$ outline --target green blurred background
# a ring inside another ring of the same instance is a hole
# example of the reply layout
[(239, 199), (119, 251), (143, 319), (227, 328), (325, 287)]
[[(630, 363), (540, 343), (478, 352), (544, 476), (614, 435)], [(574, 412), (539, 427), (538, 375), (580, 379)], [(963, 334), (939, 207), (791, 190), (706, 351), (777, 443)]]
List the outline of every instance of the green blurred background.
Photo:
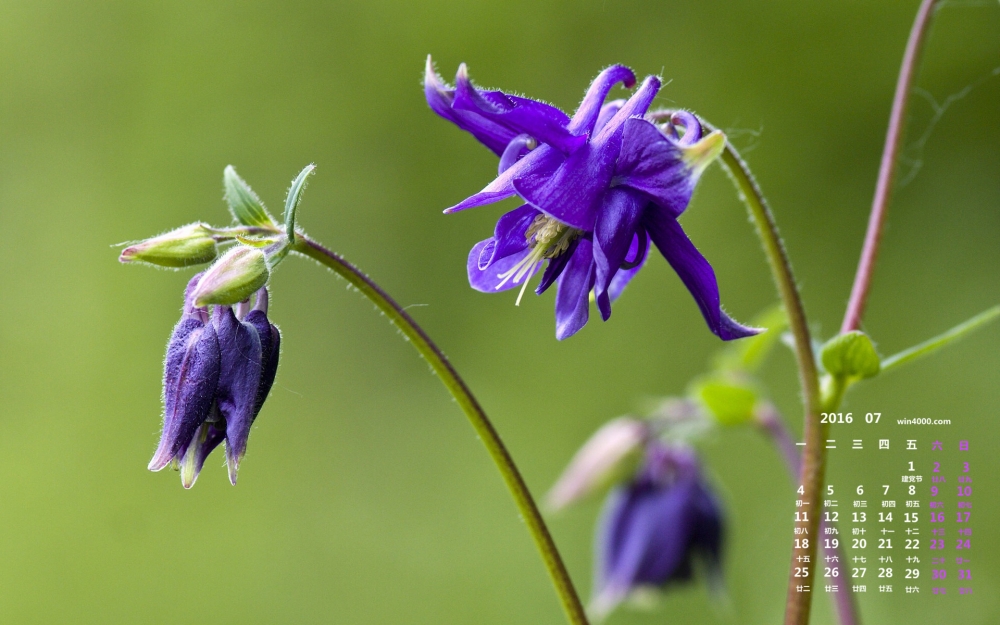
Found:
[[(815, 329), (827, 336), (838, 328), (864, 231), (895, 78), (916, 2), (725, 2), (612, 0), (472, 2), (34, 2), (0, 2), (0, 303), (0, 621), (7, 623), (559, 623), (564, 618), (533, 546), (498, 475), (464, 417), (413, 350), (365, 300), (310, 263), (290, 260), (273, 278), (273, 318), (283, 330), (283, 355), (276, 385), (254, 431), (238, 488), (229, 485), (217, 453), (190, 492), (171, 471), (152, 475), (145, 468), (159, 435), (161, 356), (189, 274), (119, 266), (116, 245), (196, 220), (226, 224), (220, 174), (231, 162), (274, 209), (302, 165), (319, 165), (299, 213), (305, 229), (361, 266), (411, 311), (452, 358), (497, 424), (535, 493), (544, 493), (578, 445), (607, 418), (640, 409), (653, 397), (680, 392), (719, 347), (677, 278), (658, 256), (632, 285), (609, 323), (594, 322), (564, 344), (555, 342), (551, 293), (514, 308), (512, 295), (484, 295), (467, 288), (464, 265), (469, 246), (488, 235), (503, 205), (446, 217), (440, 211), (477, 190), (495, 174), (495, 156), (426, 108), (420, 84), (425, 56), (431, 52), (446, 79), (463, 60), (480, 84), (526, 93), (572, 110), (597, 70), (615, 61), (667, 79), (659, 103), (692, 108), (729, 131), (754, 168), (780, 220)], [(1000, 5), (950, 2), (939, 14), (918, 84), (937, 99), (977, 85), (949, 110), (919, 153), (923, 168), (895, 197), (866, 324), (885, 354), (895, 352), (995, 304), (1000, 297), (1000, 77)], [(653, 613), (620, 611), (610, 623), (775, 623), (782, 611), (792, 515), (787, 477), (775, 452), (752, 431), (722, 433), (703, 448), (729, 512), (728, 607), (712, 601), (701, 584), (674, 591)], [(948, 415), (984, 448), (980, 476), (1000, 470), (991, 425), (1000, 406), (1000, 331), (995, 329), (853, 393), (848, 408), (900, 417)], [(713, 166), (683, 221), (687, 232), (717, 268), (726, 309), (743, 321), (776, 300), (763, 256), (728, 180)], [(966, 625), (1000, 621), (1000, 602), (988, 592), (1000, 579), (1000, 542), (983, 521), (976, 539), (977, 595), (960, 607)], [(552, 520), (553, 531), (584, 594), (589, 590), (594, 502)], [(863, 598), (871, 623), (947, 623), (951, 604), (912, 600), (900, 594)], [(774, 394), (798, 430), (797, 391), (791, 357), (779, 350), (767, 370)], [(831, 479), (849, 483), (883, 468), (833, 461)], [(929, 123), (933, 108), (919, 98), (913, 105), (910, 145)], [(999, 498), (980, 494), (979, 518), (1000, 515)], [(832, 623), (827, 599), (817, 594), (816, 623)]]

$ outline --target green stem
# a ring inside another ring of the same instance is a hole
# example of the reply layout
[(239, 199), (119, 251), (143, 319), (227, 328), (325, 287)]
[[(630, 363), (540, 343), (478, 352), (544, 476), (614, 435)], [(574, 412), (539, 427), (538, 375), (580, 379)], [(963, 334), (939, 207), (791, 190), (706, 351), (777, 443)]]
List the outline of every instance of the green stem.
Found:
[(881, 364), (881, 373), (885, 373), (911, 361), (933, 352), (947, 344), (971, 333), (1000, 316), (1000, 306), (996, 306), (951, 329), (944, 333), (894, 355), (884, 359)]
[(298, 232), (292, 249), (297, 252), (315, 260), (332, 270), (345, 279), (376, 305), (407, 338), (427, 361), (464, 412), (480, 437), (498, 468), (535, 542), (562, 603), (569, 622), (573, 625), (587, 625), (588, 621), (582, 604), (551, 535), (530, 492), (505, 445), (475, 397), (444, 354), (405, 310), (374, 282), (342, 257)]
[[(784, 458), (791, 478), (793, 482), (799, 476), (801, 459), (793, 438), (785, 425), (784, 420), (773, 405), (768, 402), (758, 408), (755, 419), (758, 426), (776, 446)], [(859, 625), (860, 621), (856, 599), (851, 584), (844, 584), (839, 592), (830, 594), (836, 609), (839, 625)], [(825, 545), (824, 550), (827, 555), (836, 557), (836, 562), (846, 563), (847, 559), (842, 547), (839, 543), (835, 546)], [(835, 522), (820, 519), (821, 535), (826, 536), (825, 527), (837, 528)]]
[[(800, 473), (800, 484), (803, 488), (802, 500), (804, 510), (811, 512), (805, 528), (810, 539), (803, 548), (794, 549), (789, 575), (784, 625), (806, 625), (809, 620), (812, 592), (800, 592), (798, 586), (813, 586), (814, 566), (802, 567), (802, 561), (815, 562), (821, 494), (825, 470), (825, 432), (820, 420), (821, 396), (818, 372), (803, 303), (794, 278), (791, 267), (772, 213), (759, 187), (746, 164), (728, 141), (721, 158), (722, 163), (747, 207), (763, 245), (773, 277), (788, 316), (790, 329), (795, 340), (795, 350), (804, 407), (804, 438), (805, 442)], [(797, 566), (808, 571), (806, 577), (793, 577)], [(702, 120), (702, 124), (711, 130), (715, 129)]]

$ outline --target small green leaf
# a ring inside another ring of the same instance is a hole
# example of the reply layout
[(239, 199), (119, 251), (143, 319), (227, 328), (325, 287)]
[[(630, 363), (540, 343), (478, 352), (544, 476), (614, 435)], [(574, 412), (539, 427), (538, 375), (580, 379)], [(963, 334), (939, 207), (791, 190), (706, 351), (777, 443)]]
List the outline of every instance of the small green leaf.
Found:
[(1000, 316), (1000, 306), (996, 306), (937, 336), (885, 359), (882, 364), (882, 370), (885, 371), (896, 368), (911, 361), (931, 353), (954, 342), (979, 329)]
[(835, 336), (823, 345), (821, 353), (821, 359), (824, 369), (833, 376), (850, 380), (865, 379), (879, 374), (881, 367), (880, 359), (870, 338), (861, 331), (853, 331), (848, 333)]
[(754, 415), (754, 410), (758, 400), (758, 394), (755, 388), (748, 383), (725, 376), (713, 376), (697, 381), (692, 393), (714, 419), (722, 425), (729, 426), (741, 425), (753, 419)]
[(248, 226), (273, 226), (274, 222), (259, 198), (245, 181), (238, 175), (232, 165), (228, 165), (224, 172), (225, 199), (233, 216), (242, 224)]
[(252, 237), (239, 235), (235, 235), (235, 240), (240, 243), (247, 246), (262, 249), (269, 247), (276, 242), (272, 239)]
[(284, 218), (286, 231), (289, 241), (294, 241), (295, 235), (295, 216), (297, 208), (306, 185), (306, 181), (308, 177), (315, 169), (315, 164), (310, 164), (303, 169), (292, 183), (286, 198)]

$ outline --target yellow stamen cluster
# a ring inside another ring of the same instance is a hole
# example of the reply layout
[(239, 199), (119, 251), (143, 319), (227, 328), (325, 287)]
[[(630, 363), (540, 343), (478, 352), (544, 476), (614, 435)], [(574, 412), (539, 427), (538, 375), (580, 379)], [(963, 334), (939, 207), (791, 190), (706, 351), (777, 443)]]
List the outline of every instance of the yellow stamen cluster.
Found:
[(525, 236), (532, 249), (523, 259), (505, 273), (499, 275), (501, 282), (496, 286), (497, 291), (512, 278), (515, 285), (523, 279), (522, 287), (515, 305), (519, 305), (528, 283), (541, 261), (545, 259), (555, 259), (567, 251), (571, 244), (582, 232), (544, 214), (538, 215), (526, 231)]

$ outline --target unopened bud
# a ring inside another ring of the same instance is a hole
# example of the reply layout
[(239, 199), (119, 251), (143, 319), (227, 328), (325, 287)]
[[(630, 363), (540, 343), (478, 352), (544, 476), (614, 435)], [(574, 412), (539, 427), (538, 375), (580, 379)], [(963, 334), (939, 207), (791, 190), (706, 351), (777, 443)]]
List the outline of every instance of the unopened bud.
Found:
[(193, 293), (194, 304), (199, 307), (211, 304), (222, 305), (232, 305), (247, 298), (266, 284), (269, 278), (269, 271), (264, 252), (259, 249), (243, 245), (239, 245), (226, 253), (207, 270)]
[(207, 263), (216, 259), (218, 253), (216, 243), (208, 229), (202, 223), (193, 223), (130, 246), (123, 250), (119, 259), (121, 263), (140, 262), (165, 267), (178, 268)]
[(567, 468), (547, 496), (547, 504), (551, 510), (556, 511), (564, 508), (632, 473), (641, 458), (643, 447), (650, 435), (649, 425), (643, 421), (627, 417), (621, 417), (607, 423), (590, 437), (575, 455)]

